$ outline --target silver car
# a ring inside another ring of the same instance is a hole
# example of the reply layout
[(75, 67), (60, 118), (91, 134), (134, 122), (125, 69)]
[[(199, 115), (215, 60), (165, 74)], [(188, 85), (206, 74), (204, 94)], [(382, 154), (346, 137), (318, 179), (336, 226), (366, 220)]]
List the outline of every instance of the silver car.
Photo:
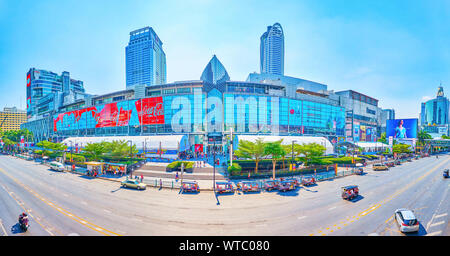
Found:
[(402, 209), (397, 209), (395, 212), (395, 216), (396, 220), (400, 227), (400, 231), (403, 232), (418, 232), (419, 230), (419, 222), (412, 211), (404, 208), (400, 208)]

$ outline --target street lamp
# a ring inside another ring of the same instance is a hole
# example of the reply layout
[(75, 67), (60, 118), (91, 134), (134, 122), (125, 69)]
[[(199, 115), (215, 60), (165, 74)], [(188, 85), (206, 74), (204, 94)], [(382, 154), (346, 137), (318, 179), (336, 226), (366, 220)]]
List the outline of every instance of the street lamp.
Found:
[(216, 166), (215, 157), (215, 138), (213, 138), (213, 186), (214, 194), (216, 194), (216, 189), (215, 174), (215, 164)]
[(291, 166), (293, 164), (294, 160), (294, 153), (293, 155), (294, 151), (294, 142), (298, 142), (295, 140), (293, 140), (292, 143), (291, 159)]
[(132, 174), (133, 170), (132, 163), (132, 141), (130, 140), (127, 141), (130, 142), (130, 177), (132, 180)]

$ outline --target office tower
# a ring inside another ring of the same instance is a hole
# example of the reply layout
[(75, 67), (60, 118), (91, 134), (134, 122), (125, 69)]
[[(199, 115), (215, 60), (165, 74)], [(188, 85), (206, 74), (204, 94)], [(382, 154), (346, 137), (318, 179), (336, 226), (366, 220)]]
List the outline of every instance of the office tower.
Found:
[(266, 73), (280, 75), (284, 75), (284, 36), (282, 28), (279, 23), (276, 23), (272, 26), (268, 26), (267, 31), (261, 36), (260, 40), (260, 73)]
[(130, 39), (128, 45), (126, 48), (126, 87), (132, 86), (138, 84), (143, 84), (149, 86), (153, 85), (166, 84), (166, 57), (162, 47), (162, 42), (151, 27), (145, 27), (140, 29), (130, 32)]

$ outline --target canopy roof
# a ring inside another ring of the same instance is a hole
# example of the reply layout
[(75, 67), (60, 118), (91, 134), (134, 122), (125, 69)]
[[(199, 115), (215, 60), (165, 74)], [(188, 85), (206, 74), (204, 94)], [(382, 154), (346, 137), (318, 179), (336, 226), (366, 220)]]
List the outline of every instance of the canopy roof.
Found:
[(388, 146), (390, 145), (379, 142), (356, 142), (355, 144), (360, 147), (365, 148), (374, 148), (379, 147), (377, 148), (383, 147), (381, 148), (390, 147)]
[(295, 144), (301, 144), (316, 143), (322, 145), (326, 147), (326, 151), (325, 154), (332, 154), (333, 152), (333, 146), (331, 142), (326, 138), (324, 137), (302, 136), (274, 136), (266, 135), (268, 136), (262, 135), (238, 135), (237, 137), (238, 141), (243, 140), (254, 142), (259, 138), (263, 139), (264, 142), (273, 142), (277, 141), (282, 140), (282, 145), (292, 145), (292, 141)]
[(163, 135), (161, 136), (116, 136), (94, 137), (71, 137), (66, 139), (62, 141), (63, 144), (74, 147), (78, 144), (77, 147), (85, 147), (89, 143), (109, 142), (121, 140), (130, 141), (136, 146), (138, 150), (142, 150), (144, 147), (144, 141), (146, 150), (153, 149), (159, 149), (160, 145), (162, 149), (177, 150), (179, 146), (181, 151), (183, 151), (185, 147), (190, 147), (186, 135)]

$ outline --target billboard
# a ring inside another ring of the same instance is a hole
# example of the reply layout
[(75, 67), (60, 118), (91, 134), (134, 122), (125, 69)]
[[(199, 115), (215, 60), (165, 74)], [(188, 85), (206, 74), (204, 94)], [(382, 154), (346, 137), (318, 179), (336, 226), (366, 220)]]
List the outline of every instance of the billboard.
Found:
[(406, 139), (417, 138), (418, 126), (418, 119), (395, 119), (391, 120), (387, 120), (386, 131), (386, 137), (392, 136), (395, 139)]
[(53, 127), (55, 132), (63, 130), (111, 127), (146, 125), (159, 124), (165, 124), (163, 102), (162, 97), (155, 97), (138, 100), (134, 100), (110, 103), (67, 112), (54, 115), (53, 122)]

